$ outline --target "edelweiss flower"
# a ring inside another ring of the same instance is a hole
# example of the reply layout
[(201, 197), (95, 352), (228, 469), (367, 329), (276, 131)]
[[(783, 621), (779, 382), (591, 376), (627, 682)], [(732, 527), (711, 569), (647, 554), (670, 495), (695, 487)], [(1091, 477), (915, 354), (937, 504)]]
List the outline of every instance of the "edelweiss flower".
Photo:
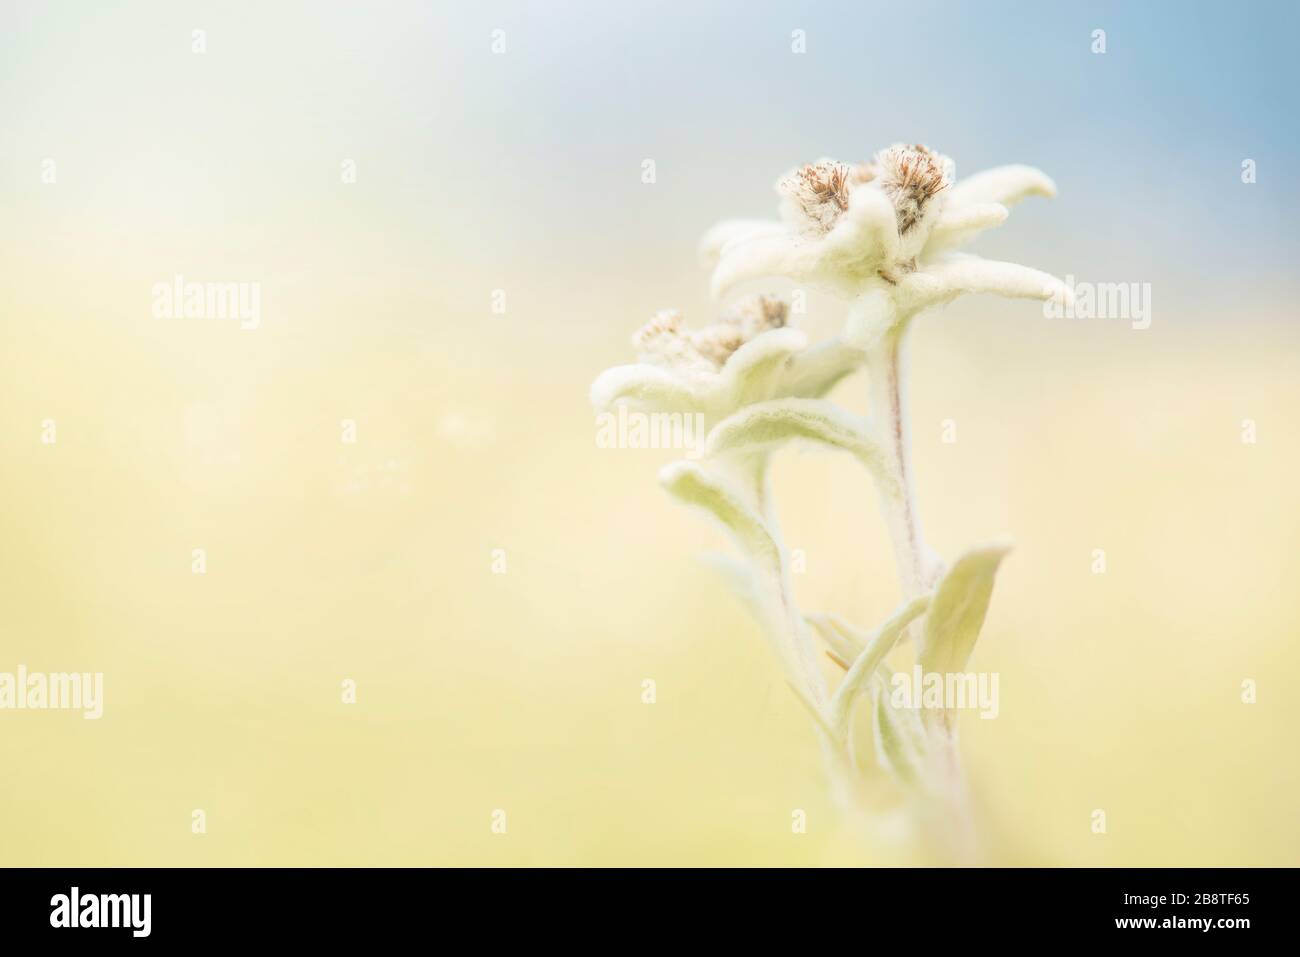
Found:
[(854, 167), (825, 159), (788, 174), (778, 182), (783, 222), (740, 220), (721, 223), (706, 234), (701, 247), (705, 259), (715, 264), (712, 286), (715, 297), (722, 298), (746, 280), (777, 275), (826, 289), (844, 298), (864, 301), (853, 328), (855, 345), (868, 346), (881, 326), (966, 292), (991, 292), (1014, 297), (1042, 299), (1069, 295), (1063, 284), (1049, 275), (1026, 267), (955, 254), (949, 251), (1008, 218), (1008, 207), (1031, 195), (1055, 196), (1055, 185), (1042, 172), (1027, 166), (1003, 166), (955, 183), (955, 166), (950, 159), (921, 145), (895, 145), (879, 152), (871, 162)]
[(697, 330), (686, 329), (678, 311), (661, 312), (633, 336), (632, 342), (640, 354), (638, 363), (606, 369), (591, 386), (591, 399), (596, 409), (606, 409), (622, 401), (651, 411), (704, 413), (712, 423), (745, 405), (771, 398), (796, 396), (819, 397), (862, 362), (860, 352), (834, 339), (808, 350), (805, 334), (787, 325), (789, 305), (779, 298), (756, 295), (744, 298), (712, 324)]

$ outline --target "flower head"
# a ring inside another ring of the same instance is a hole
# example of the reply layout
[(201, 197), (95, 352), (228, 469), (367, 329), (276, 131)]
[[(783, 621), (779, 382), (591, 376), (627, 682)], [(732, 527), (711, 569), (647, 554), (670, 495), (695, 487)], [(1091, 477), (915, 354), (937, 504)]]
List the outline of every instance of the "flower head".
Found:
[(695, 331), (683, 329), (681, 314), (675, 310), (661, 312), (634, 334), (632, 341), (643, 361), (660, 364), (689, 374), (717, 372), (740, 347), (761, 333), (785, 326), (789, 309), (788, 304), (779, 298), (755, 295), (744, 298), (712, 324)]
[(793, 171), (777, 182), (777, 190), (782, 198), (782, 213), (785, 220), (808, 234), (821, 235), (828, 233), (842, 213), (848, 209), (849, 189), (853, 172), (849, 166), (834, 160), (824, 159)]
[(955, 164), (948, 158), (919, 144), (913, 146), (895, 145), (879, 152), (872, 163), (863, 171), (873, 174), (870, 181), (879, 186), (894, 207), (900, 241), (899, 258), (910, 259), (920, 251), (941, 211), (945, 197), (941, 194), (955, 179)]
[[(733, 220), (721, 223), (706, 234), (700, 250), (713, 269), (712, 291), (720, 299), (745, 281), (778, 275), (825, 289), (850, 301), (901, 284), (912, 274), (941, 264), (939, 300), (969, 290), (1045, 299), (1060, 294), (1061, 284), (1048, 275), (1011, 264), (992, 264), (983, 276), (970, 256), (957, 263), (944, 257), (946, 252), (1007, 219), (1007, 207), (1030, 195), (1054, 196), (1056, 187), (1042, 172), (1025, 166), (1000, 167), (958, 182), (953, 160), (923, 145), (896, 144), (878, 152), (870, 162), (853, 166), (825, 158), (794, 171), (778, 181), (782, 221)], [(944, 282), (973, 280), (968, 287), (950, 289)]]
[(678, 311), (661, 312), (632, 336), (632, 343), (638, 352), (638, 363), (608, 369), (592, 384), (591, 399), (599, 410), (625, 401), (648, 410), (674, 412), (699, 411), (716, 421), (744, 405), (776, 397), (822, 395), (861, 363), (861, 353), (835, 339), (808, 350), (805, 334), (789, 326), (789, 304), (776, 297), (755, 295), (743, 298), (712, 323), (696, 330), (687, 329)]

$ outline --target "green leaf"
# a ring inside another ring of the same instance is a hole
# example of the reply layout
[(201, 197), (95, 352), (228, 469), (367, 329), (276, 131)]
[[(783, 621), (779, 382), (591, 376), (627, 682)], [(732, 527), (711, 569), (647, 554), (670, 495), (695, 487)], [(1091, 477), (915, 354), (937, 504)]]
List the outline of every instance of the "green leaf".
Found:
[(919, 783), (923, 774), (927, 751), (927, 736), (918, 711), (908, 708), (895, 708), (890, 699), (892, 675), (886, 665), (873, 674), (873, 692), (875, 699), (874, 739), (878, 761), (902, 783), (913, 787)]
[(852, 708), (859, 695), (868, 689), (877, 669), (909, 624), (926, 611), (931, 599), (926, 595), (915, 598), (900, 608), (867, 639), (861, 652), (836, 690), (830, 704), (830, 724), (838, 740), (847, 741)]
[(946, 573), (936, 589), (927, 617), (918, 657), (924, 672), (946, 674), (964, 671), (985, 618), (998, 566), (1010, 549), (1007, 545), (995, 544), (971, 550), (960, 557)]
[(860, 419), (828, 401), (802, 398), (785, 398), (758, 403), (740, 410), (716, 425), (705, 440), (705, 455), (712, 456), (733, 453), (753, 453), (768, 452), (790, 441), (810, 441), (850, 452), (872, 471), (877, 480), (892, 486), (896, 484), (887, 471), (883, 452), (867, 434)]
[(746, 553), (764, 562), (767, 567), (778, 567), (780, 559), (780, 548), (765, 522), (754, 512), (736, 491), (697, 462), (679, 461), (664, 467), (659, 474), (659, 480), (668, 492), (683, 503), (705, 510), (725, 526)]

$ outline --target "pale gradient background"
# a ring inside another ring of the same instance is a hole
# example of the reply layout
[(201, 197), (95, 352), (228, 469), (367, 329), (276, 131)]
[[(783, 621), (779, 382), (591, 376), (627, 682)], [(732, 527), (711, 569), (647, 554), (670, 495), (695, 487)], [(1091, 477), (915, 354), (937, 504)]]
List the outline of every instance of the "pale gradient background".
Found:
[[(717, 218), (771, 213), (776, 176), (824, 153), (854, 160), (895, 139), (925, 141), (957, 158), (959, 172), (1024, 161), (1054, 175), (1061, 197), (1028, 202), (975, 250), (1081, 279), (1152, 283), (1153, 326), (1045, 319), (1035, 303), (964, 299), (923, 320), (912, 343), (916, 454), (921, 508), (934, 544), (947, 558), (986, 538), (1014, 538), (973, 667), (1002, 673), (1002, 716), (963, 725), (994, 861), (1083, 864), (1299, 864), (1300, 667), (1297, 259), (1296, 9), (1292, 4), (788, 3), (6, 3), (0, 28), (0, 572), (0, 669), (104, 671), (106, 716), (0, 711), (0, 864), (904, 863), (909, 851), (835, 822), (809, 724), (743, 613), (693, 556), (722, 538), (654, 484), (663, 453), (598, 450), (585, 388), (600, 368), (630, 359), (629, 332), (658, 308), (678, 305), (697, 323), (710, 315), (694, 241)], [(864, 477), (838, 457), (782, 458), (775, 478), (788, 541), (808, 554), (800, 601), (872, 624), (899, 599), (881, 524)], [(179, 272), (191, 279), (261, 282), (262, 328), (151, 318), (150, 286)], [(817, 337), (835, 332), (843, 307), (815, 298), (804, 326)], [(851, 379), (836, 396), (860, 409), (864, 384)], [(507, 809), (509, 834), (489, 833), (491, 809)], [(809, 833), (790, 834), (791, 808), (808, 810)], [(189, 573), (193, 547), (208, 550), (208, 575)], [(1107, 810), (1110, 834), (1089, 832), (1091, 809)], [(1239, 703), (1242, 679), (1259, 681), (1259, 703)], [(1258, 421), (1258, 445), (1240, 443), (1241, 419)], [(358, 444), (339, 443), (343, 418), (358, 420)], [(39, 443), (44, 418), (58, 420), (58, 445)], [(191, 809), (208, 812), (208, 834), (190, 834)], [(339, 703), (342, 679), (357, 680), (359, 703)], [(506, 549), (508, 574), (491, 575), (491, 549)], [(1088, 52), (1093, 28), (1107, 30), (1108, 53)], [(658, 704), (639, 703), (645, 677), (658, 681)], [(1107, 549), (1109, 573), (1090, 574), (1095, 547)], [(1258, 184), (1240, 183), (1242, 159), (1258, 162)], [(791, 30), (807, 31), (808, 53), (790, 54)], [(190, 53), (192, 29), (207, 30), (207, 54)], [(57, 161), (58, 184), (40, 183), (43, 159)], [(358, 183), (338, 182), (346, 158), (357, 160)], [(507, 53), (489, 52), (492, 29), (506, 30)], [(507, 315), (489, 311), (495, 288), (507, 290)], [(658, 183), (639, 182), (644, 158), (656, 160)], [(946, 418), (957, 420), (958, 443), (938, 441)]]

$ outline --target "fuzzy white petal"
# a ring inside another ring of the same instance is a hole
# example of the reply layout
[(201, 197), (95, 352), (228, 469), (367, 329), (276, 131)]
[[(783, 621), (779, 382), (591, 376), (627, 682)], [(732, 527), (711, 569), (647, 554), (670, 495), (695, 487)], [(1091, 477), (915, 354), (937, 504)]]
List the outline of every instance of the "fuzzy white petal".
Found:
[(768, 398), (775, 394), (787, 370), (792, 356), (807, 347), (807, 338), (801, 331), (786, 327), (765, 332), (745, 343), (732, 354), (723, 367), (721, 377), (720, 399), (733, 407)]
[(872, 184), (857, 186), (849, 195), (849, 207), (825, 239), (826, 256), (835, 262), (860, 264), (873, 274), (880, 264), (897, 258), (900, 243), (894, 207), (882, 191)]
[(1004, 223), (1009, 214), (1008, 208), (999, 203), (984, 203), (975, 205), (946, 208), (932, 229), (922, 255), (929, 256), (941, 251), (959, 246), (969, 241), (982, 232)]
[(1026, 165), (1007, 165), (986, 170), (959, 181), (952, 188), (947, 202), (949, 209), (987, 203), (997, 203), (1009, 207), (1032, 195), (1044, 196), (1050, 198), (1056, 195), (1056, 184), (1042, 171)]
[(801, 352), (791, 358), (786, 375), (781, 382), (776, 396), (796, 396), (819, 398), (831, 390), (838, 382), (858, 369), (863, 364), (864, 356), (860, 350), (848, 344), (840, 337), (834, 337)]
[(951, 253), (926, 263), (924, 268), (905, 277), (895, 291), (894, 298), (900, 312), (906, 315), (950, 301), (958, 295), (969, 293), (988, 293), (1013, 298), (1024, 298), (1040, 300), (1057, 299), (1067, 303), (1072, 299), (1069, 288), (1054, 276), (1019, 264), (996, 261), (970, 255)]
[(895, 481), (886, 466), (884, 453), (866, 431), (865, 424), (859, 417), (824, 399), (786, 398), (756, 403), (741, 409), (715, 426), (707, 436), (704, 452), (706, 456), (733, 454), (751, 455), (771, 452), (790, 442), (814, 443), (850, 452), (873, 474), (877, 481), (893, 486)]
[(691, 411), (697, 409), (703, 400), (703, 390), (680, 374), (664, 367), (646, 363), (638, 363), (610, 368), (600, 374), (590, 387), (590, 400), (596, 411), (606, 411), (622, 400), (655, 411)]
[(708, 267), (714, 266), (720, 257), (723, 249), (728, 243), (758, 236), (785, 234), (789, 230), (784, 224), (773, 220), (735, 219), (720, 222), (709, 229), (700, 240), (698, 252), (701, 262)]
[(818, 243), (812, 239), (798, 236), (786, 229), (778, 233), (762, 232), (756, 235), (746, 235), (733, 240), (722, 247), (711, 280), (711, 294), (716, 301), (725, 298), (740, 284), (756, 279), (780, 276), (801, 280), (811, 275), (819, 257)]
[(882, 285), (868, 291), (853, 303), (846, 322), (844, 338), (849, 345), (864, 351), (873, 347), (888, 330), (899, 320), (900, 316), (892, 291)]
[(926, 611), (931, 601), (930, 596), (924, 595), (913, 599), (898, 610), (867, 639), (862, 650), (837, 689), (830, 704), (829, 723), (838, 740), (847, 741), (853, 705), (861, 694), (868, 689), (877, 668), (894, 646), (909, 624)]
[(729, 531), (745, 553), (764, 563), (764, 567), (776, 567), (780, 560), (780, 548), (767, 525), (749, 506), (735, 489), (697, 463), (689, 461), (677, 461), (666, 466), (659, 472), (659, 481), (667, 491), (682, 502), (707, 511)]

